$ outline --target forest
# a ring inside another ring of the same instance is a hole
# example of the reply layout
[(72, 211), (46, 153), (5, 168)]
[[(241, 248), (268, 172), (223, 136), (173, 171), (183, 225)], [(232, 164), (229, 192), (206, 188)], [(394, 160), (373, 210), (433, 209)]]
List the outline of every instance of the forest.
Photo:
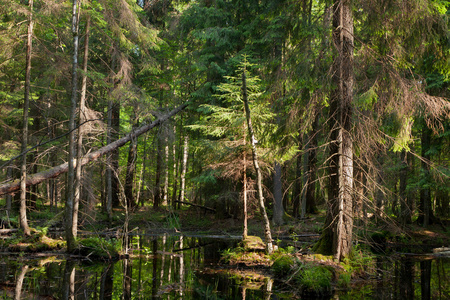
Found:
[[(81, 253), (82, 233), (104, 232), (114, 228), (126, 236), (137, 226), (154, 221), (159, 215), (165, 226), (181, 230), (182, 216), (198, 232), (209, 226), (217, 231), (241, 235), (243, 240), (255, 235), (261, 236), (267, 255), (277, 251), (277, 235), (316, 234), (317, 238), (308, 251), (332, 257), (335, 262), (345, 261), (363, 244), (372, 245), (389, 240), (414, 242), (413, 232), (430, 232), (429, 241), (438, 233), (441, 246), (449, 246), (450, 206), (450, 0), (246, 0), (115, 0), (0, 0), (0, 214), (2, 234), (22, 241), (60, 228), (66, 253)], [(234, 232), (224, 224), (238, 224)]]

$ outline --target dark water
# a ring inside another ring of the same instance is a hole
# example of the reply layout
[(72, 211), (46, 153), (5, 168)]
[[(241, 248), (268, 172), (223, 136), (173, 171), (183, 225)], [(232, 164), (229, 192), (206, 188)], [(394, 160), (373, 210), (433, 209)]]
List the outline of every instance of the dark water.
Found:
[[(74, 295), (74, 299), (291, 299), (296, 296), (294, 292), (290, 291), (273, 279), (256, 271), (245, 274), (228, 271), (218, 264), (220, 251), (235, 246), (236, 240), (173, 236), (132, 236), (130, 253), (141, 255), (110, 263), (102, 263), (78, 259), (67, 259), (63, 257), (34, 257), (27, 255), (13, 256), (2, 256), (0, 262), (0, 299), (70, 299), (70, 295)], [(450, 299), (450, 259), (419, 260), (415, 259), (380, 259), (377, 266), (380, 271), (379, 278), (354, 286), (348, 291), (336, 291), (334, 295), (320, 299)], [(304, 296), (300, 299), (318, 299), (317, 296), (308, 298)]]

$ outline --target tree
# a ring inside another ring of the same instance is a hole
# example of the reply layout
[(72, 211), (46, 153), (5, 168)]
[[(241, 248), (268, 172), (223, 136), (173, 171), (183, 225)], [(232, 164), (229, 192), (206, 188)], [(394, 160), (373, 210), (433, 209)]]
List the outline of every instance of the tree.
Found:
[(27, 39), (26, 62), (25, 89), (24, 97), (23, 112), (22, 148), (21, 146), (22, 157), (20, 187), (20, 225), (24, 231), (24, 235), (28, 236), (31, 234), (27, 219), (26, 206), (26, 200), (27, 190), (26, 186), (27, 174), (27, 157), (26, 153), (28, 141), (28, 126), (29, 118), (28, 120), (30, 97), (31, 73), (32, 35), (33, 37), (33, 0), (29, 0), (28, 30)]
[(331, 141), (330, 145), (329, 190), (329, 196), (326, 220), (321, 238), (316, 247), (318, 251), (333, 254), (339, 261), (349, 255), (352, 248), (353, 222), (353, 204), (352, 200), (353, 178), (353, 150), (351, 133), (352, 125), (353, 79), (353, 27), (352, 4), (351, 0), (339, 0), (334, 2), (333, 11), (333, 41), (336, 48), (335, 60), (333, 64), (333, 82), (335, 86), (330, 98), (330, 137)]
[(251, 144), (252, 155), (254, 167), (256, 172), (257, 182), (257, 191), (258, 197), (261, 213), (263, 215), (265, 240), (267, 253), (270, 254), (273, 252), (273, 243), (271, 234), (270, 223), (266, 212), (262, 187), (262, 176), (261, 171), (259, 165), (257, 151), (256, 146), (257, 142), (253, 128), (247, 93), (246, 76), (246, 70), (245, 65), (242, 71), (242, 96), (244, 104), (245, 111), (247, 123), (247, 127)]
[(75, 157), (76, 152), (75, 145), (75, 125), (77, 105), (78, 85), (78, 52), (79, 48), (78, 23), (78, 4), (77, 0), (73, 0), (72, 5), (72, 23), (73, 45), (72, 71), (71, 94), (71, 104), (69, 126), (68, 165), (68, 171), (66, 191), (65, 218), (66, 224), (65, 224), (67, 247), (67, 252), (71, 252), (76, 248), (77, 224), (73, 224), (75, 218), (77, 221), (77, 217), (74, 218), (74, 208), (78, 205), (75, 193)]

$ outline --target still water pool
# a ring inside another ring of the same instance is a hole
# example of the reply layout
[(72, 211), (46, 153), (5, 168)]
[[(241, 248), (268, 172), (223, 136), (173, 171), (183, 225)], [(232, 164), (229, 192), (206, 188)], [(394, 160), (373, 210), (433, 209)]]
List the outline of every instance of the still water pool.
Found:
[[(131, 237), (130, 253), (140, 254), (113, 262), (101, 262), (64, 256), (32, 255), (25, 254), (12, 256), (5, 253), (0, 258), (0, 299), (248, 299), (318, 299), (317, 296), (308, 298), (297, 294), (286, 287), (261, 269), (246, 270), (235, 268), (231, 271), (219, 263), (220, 252), (235, 245), (238, 240), (219, 238), (209, 238), (167, 235), (157, 236), (138, 235)], [(378, 260), (379, 277), (362, 282), (345, 291), (336, 290), (333, 295), (324, 296), (320, 299), (450, 299), (450, 262), (448, 258), (432, 259), (390, 259), (385, 257)]]

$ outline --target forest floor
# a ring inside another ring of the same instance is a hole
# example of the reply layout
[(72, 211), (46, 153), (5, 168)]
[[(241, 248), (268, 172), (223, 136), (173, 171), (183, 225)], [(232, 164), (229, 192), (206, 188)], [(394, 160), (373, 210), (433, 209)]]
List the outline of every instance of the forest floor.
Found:
[[(124, 223), (128, 218), (128, 227), (131, 232), (157, 235), (165, 233), (231, 237), (238, 238), (242, 236), (243, 220), (234, 218), (218, 218), (214, 213), (198, 207), (184, 207), (176, 211), (164, 206), (156, 209), (149, 207), (139, 207), (128, 213), (123, 209), (115, 209), (110, 222), (105, 213), (99, 210), (85, 210), (80, 213), (79, 235), (116, 235), (122, 233)], [(394, 220), (384, 221), (379, 221), (378, 225), (364, 225), (361, 220), (355, 220), (355, 242), (372, 246), (377, 251), (386, 251), (390, 253), (425, 253), (435, 247), (450, 247), (450, 218), (424, 228), (416, 224), (411, 224), (402, 229)], [(281, 226), (272, 226), (272, 238), (276, 244), (293, 246), (303, 252), (309, 252), (314, 242), (318, 240), (325, 217), (325, 211), (319, 209), (319, 213), (300, 220), (285, 215), (285, 224)], [(40, 209), (29, 212), (30, 227), (35, 228), (39, 231), (55, 233), (60, 232), (63, 237), (63, 212), (49, 209)], [(248, 234), (263, 237), (263, 219), (255, 214), (248, 219)], [(6, 238), (12, 233), (5, 229), (0, 229), (0, 237)], [(11, 228), (17, 227), (17, 218), (12, 217)]]

